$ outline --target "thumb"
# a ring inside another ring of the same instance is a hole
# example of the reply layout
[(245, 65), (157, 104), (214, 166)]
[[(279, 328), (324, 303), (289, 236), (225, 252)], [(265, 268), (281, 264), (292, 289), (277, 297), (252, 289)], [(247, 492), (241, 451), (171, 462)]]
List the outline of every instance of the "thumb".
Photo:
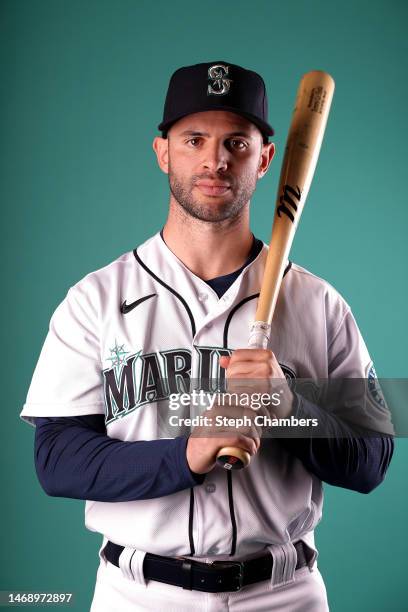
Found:
[(226, 369), (228, 368), (231, 358), (230, 356), (221, 356), (219, 360), (220, 366)]

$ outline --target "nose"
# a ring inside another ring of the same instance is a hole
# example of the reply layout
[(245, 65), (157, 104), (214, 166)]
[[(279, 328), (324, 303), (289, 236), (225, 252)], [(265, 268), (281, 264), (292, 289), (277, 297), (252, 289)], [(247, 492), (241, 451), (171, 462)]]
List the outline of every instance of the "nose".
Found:
[(221, 142), (214, 139), (214, 141), (209, 141), (207, 142), (203, 152), (202, 164), (203, 168), (212, 172), (222, 172), (226, 170), (228, 166), (228, 152)]

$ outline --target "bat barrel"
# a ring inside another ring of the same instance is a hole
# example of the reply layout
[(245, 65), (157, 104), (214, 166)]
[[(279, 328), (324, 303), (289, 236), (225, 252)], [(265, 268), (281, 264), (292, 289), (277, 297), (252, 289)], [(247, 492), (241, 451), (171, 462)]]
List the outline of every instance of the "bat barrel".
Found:
[(309, 190), (316, 166), (334, 91), (334, 81), (330, 75), (322, 71), (311, 71), (303, 76), (299, 85), (279, 181), (271, 239), (255, 320), (271, 324), (282, 280), (297, 227)]

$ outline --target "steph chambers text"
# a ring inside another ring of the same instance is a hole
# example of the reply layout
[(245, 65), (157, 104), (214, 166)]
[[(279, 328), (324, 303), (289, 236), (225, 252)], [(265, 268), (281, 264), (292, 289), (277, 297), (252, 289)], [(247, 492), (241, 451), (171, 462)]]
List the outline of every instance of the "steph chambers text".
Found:
[(297, 418), (293, 416), (286, 418), (269, 417), (265, 415), (257, 415), (252, 418), (245, 416), (237, 418), (218, 415), (214, 418), (204, 415), (200, 415), (190, 418), (171, 415), (169, 421), (170, 426), (205, 427), (232, 427), (238, 429), (242, 427), (250, 427), (253, 423), (257, 426), (264, 427), (318, 427), (318, 419), (314, 418)]

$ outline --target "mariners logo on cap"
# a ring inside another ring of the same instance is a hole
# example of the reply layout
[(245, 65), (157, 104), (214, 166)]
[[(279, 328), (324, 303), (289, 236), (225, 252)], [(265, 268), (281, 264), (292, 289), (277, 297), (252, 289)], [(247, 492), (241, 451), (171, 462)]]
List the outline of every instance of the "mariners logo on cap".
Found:
[(208, 84), (207, 95), (224, 95), (228, 93), (230, 89), (231, 79), (225, 78), (227, 74), (228, 76), (229, 67), (221, 64), (217, 64), (212, 66), (208, 69), (208, 78), (211, 79), (212, 83)]

